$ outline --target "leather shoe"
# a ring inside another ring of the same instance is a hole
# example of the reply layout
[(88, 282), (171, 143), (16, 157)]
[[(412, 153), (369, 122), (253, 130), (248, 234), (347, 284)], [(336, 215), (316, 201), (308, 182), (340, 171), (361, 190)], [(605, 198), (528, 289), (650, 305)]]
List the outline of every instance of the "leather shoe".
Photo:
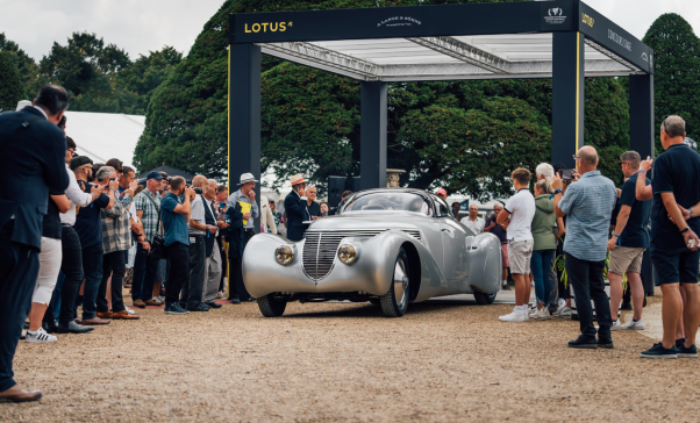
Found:
[(59, 323), (56, 330), (57, 333), (73, 333), (77, 334), (89, 332), (95, 329), (92, 327), (82, 326), (71, 320), (67, 325), (64, 325)]
[(164, 304), (154, 299), (150, 299), (146, 301), (145, 300), (145, 305), (150, 306), (161, 306)]
[(598, 343), (598, 347), (600, 348), (613, 349), (614, 347), (612, 339), (610, 338), (604, 339), (606, 338), (600, 339), (599, 337)]
[(230, 298), (232, 304), (240, 304), (241, 302), (240, 298), (238, 296), (234, 296)]
[(41, 392), (37, 390), (31, 391), (26, 391), (22, 389), (17, 385), (14, 386), (0, 393), (0, 402), (12, 402), (16, 403), (38, 401), (42, 396)]
[(594, 338), (590, 339), (585, 337), (582, 335), (576, 340), (568, 342), (568, 346), (572, 348), (592, 349), (596, 349), (598, 346), (598, 341)]
[(194, 312), (207, 312), (211, 309), (208, 307), (204, 306), (201, 304), (198, 305), (193, 307), (190, 307), (186, 308), (186, 310)]
[(142, 300), (141, 299), (137, 299), (133, 301), (133, 306), (135, 307), (144, 308), (146, 307), (146, 303)]
[(122, 311), (114, 312), (111, 319), (136, 320), (140, 319), (140, 316), (128, 314), (130, 313), (126, 310), (120, 310)]
[(222, 305), (217, 303), (213, 301), (209, 302), (205, 302), (207, 303), (205, 304), (211, 308), (213, 308), (217, 309), (222, 307)]
[(96, 313), (97, 317), (104, 319), (110, 319), (113, 317), (113, 313), (109, 311), (105, 311), (107, 312), (98, 312)]
[(58, 324), (56, 320), (52, 318), (48, 320), (43, 322), (42, 321), (42, 326), (47, 333), (51, 333), (55, 332)]
[(94, 318), (84, 319), (82, 321), (83, 324), (94, 325), (105, 325), (111, 323), (109, 320), (105, 320), (101, 319), (98, 317), (92, 317)]

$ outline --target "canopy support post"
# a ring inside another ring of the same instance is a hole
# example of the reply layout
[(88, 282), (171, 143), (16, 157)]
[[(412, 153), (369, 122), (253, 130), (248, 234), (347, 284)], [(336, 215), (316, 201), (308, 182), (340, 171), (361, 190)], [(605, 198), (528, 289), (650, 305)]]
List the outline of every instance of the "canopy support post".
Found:
[(361, 145), (360, 149), (361, 163), (361, 175), (360, 186), (361, 190), (386, 187), (387, 147), (387, 87), (385, 82), (369, 81), (363, 81), (361, 85)]

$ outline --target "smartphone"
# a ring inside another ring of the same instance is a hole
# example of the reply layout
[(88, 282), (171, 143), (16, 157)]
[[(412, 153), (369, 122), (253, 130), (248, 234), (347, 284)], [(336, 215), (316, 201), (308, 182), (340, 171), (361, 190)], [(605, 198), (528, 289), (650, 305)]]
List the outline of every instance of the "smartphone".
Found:
[(226, 210), (227, 206), (226, 208), (226, 203), (224, 202), (220, 202), (219, 205), (220, 209), (225, 210)]
[(561, 171), (562, 175), (562, 179), (565, 180), (571, 180), (573, 179), (573, 175), (574, 169), (565, 169)]

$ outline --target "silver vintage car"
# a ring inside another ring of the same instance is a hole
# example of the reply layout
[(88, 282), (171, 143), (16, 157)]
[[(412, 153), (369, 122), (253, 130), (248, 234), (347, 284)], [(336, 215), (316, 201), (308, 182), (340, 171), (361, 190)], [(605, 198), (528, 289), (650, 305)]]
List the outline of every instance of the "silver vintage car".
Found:
[(409, 303), (423, 301), (432, 297), (466, 293), (473, 294), (479, 304), (491, 304), (500, 288), (502, 268), (500, 242), (494, 234), (486, 233), (474, 236), (472, 232), (453, 218), (446, 203), (432, 194), (416, 189), (383, 188), (357, 192), (350, 197), (339, 215), (318, 219), (310, 225), (303, 240), (296, 243), (272, 234), (258, 234), (250, 240), (245, 250), (242, 263), (244, 283), (250, 294), (256, 298), (261, 312), (266, 317), (282, 316), (288, 301), (311, 302), (333, 300), (368, 301), (380, 305), (385, 316), (400, 317), (406, 312)]

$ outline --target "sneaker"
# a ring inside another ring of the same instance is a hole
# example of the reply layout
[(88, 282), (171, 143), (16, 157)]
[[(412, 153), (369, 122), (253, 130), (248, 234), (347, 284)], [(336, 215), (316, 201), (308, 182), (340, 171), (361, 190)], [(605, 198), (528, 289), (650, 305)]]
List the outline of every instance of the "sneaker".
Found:
[(513, 312), (507, 315), (498, 317), (500, 318), (498, 319), (503, 322), (514, 322), (512, 323), (521, 322), (527, 322), (529, 319), (529, 315), (525, 313), (523, 313), (518, 310), (514, 310)]
[(537, 312), (537, 308), (536, 305), (534, 305), (528, 308), (528, 315), (532, 315), (536, 313)]
[(541, 310), (537, 311), (533, 314), (530, 317), (535, 320), (546, 320), (551, 318), (551, 316), (548, 308), (544, 306)]
[(153, 299), (161, 303), (161, 304), (165, 304), (165, 300), (164, 296), (160, 295), (154, 298)]
[(553, 316), (565, 318), (570, 318), (572, 314), (572, 309), (565, 306), (564, 307), (558, 310), (553, 315)]
[(657, 343), (650, 349), (641, 353), (639, 358), (664, 359), (674, 359), (678, 358), (678, 349), (674, 346), (669, 349), (664, 348), (662, 343)]
[(559, 298), (557, 302), (557, 310), (564, 309), (562, 308), (566, 307), (566, 300), (562, 298)]
[(630, 320), (630, 321), (620, 327), (620, 329), (625, 330), (644, 330), (645, 326), (644, 321), (640, 319), (639, 321)]
[(181, 308), (178, 302), (175, 302), (171, 303), (166, 303), (165, 310), (165, 314), (175, 314), (180, 315), (189, 314), (189, 311), (185, 310), (186, 309)]
[(126, 308), (126, 311), (131, 315), (135, 315), (135, 311), (129, 308)]
[(621, 324), (619, 319), (618, 319), (614, 321), (610, 329), (612, 331), (614, 331), (619, 330), (623, 328)]
[(31, 343), (48, 343), (57, 341), (57, 337), (48, 334), (44, 329), (40, 327), (36, 332), (27, 331), (26, 338), (26, 342)]
[(684, 346), (686, 338), (680, 338), (675, 341), (676, 348), (679, 349), (680, 349), (681, 346)]
[(696, 345), (692, 345), (691, 347), (685, 347), (683, 344), (678, 350), (678, 357), (681, 358), (696, 358), (698, 357)]
[(185, 310), (189, 311), (196, 312), (207, 312), (211, 309), (203, 303), (201, 303), (197, 305), (192, 307), (189, 307)]
[(159, 307), (163, 305), (163, 303), (154, 299), (150, 299), (144, 302), (147, 306), (154, 306)]

